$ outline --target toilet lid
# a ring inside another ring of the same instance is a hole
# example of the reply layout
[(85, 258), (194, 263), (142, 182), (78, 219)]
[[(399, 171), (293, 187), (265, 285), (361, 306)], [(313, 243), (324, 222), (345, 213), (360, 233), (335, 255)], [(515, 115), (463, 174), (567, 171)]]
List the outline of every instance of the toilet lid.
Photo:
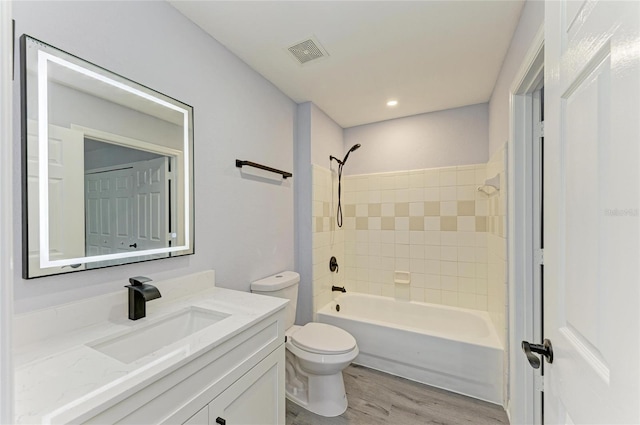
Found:
[(320, 323), (310, 322), (291, 335), (291, 340), (294, 345), (303, 350), (314, 353), (323, 354), (340, 354), (348, 352), (352, 350), (356, 347), (356, 340), (351, 334), (341, 329), (331, 325)]

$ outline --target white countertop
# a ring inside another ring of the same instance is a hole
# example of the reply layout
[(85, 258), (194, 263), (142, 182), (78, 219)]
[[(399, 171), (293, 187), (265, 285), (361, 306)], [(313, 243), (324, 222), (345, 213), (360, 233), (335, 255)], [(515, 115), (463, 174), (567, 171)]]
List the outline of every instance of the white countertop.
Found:
[[(215, 347), (284, 307), (288, 300), (214, 287), (215, 281), (213, 270), (163, 282), (149, 282), (160, 289), (162, 298), (147, 303), (147, 317), (136, 321), (127, 318), (127, 291), (124, 287), (121, 293), (101, 296), (66, 305), (20, 315), (14, 318), (15, 347), (14, 352), (15, 374), (15, 411), (17, 423), (57, 423), (90, 411), (98, 412), (185, 364), (201, 354)], [(100, 339), (141, 327), (191, 306), (222, 312), (230, 316), (206, 328), (127, 365), (86, 345)]]

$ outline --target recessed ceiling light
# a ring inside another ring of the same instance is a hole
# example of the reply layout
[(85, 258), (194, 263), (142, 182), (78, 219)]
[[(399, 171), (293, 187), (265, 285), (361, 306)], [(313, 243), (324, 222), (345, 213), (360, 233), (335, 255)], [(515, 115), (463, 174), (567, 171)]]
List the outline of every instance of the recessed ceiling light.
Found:
[(390, 107), (397, 106), (398, 102), (397, 100), (390, 100), (385, 104)]

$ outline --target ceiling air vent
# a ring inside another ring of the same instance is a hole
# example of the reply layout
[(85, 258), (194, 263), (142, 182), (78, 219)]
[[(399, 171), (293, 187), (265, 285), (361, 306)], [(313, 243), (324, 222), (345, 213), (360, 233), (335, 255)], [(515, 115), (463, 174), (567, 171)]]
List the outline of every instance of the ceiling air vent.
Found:
[(288, 47), (288, 51), (293, 55), (300, 64), (302, 64), (328, 56), (328, 54), (315, 37), (311, 37), (308, 39), (300, 42)]

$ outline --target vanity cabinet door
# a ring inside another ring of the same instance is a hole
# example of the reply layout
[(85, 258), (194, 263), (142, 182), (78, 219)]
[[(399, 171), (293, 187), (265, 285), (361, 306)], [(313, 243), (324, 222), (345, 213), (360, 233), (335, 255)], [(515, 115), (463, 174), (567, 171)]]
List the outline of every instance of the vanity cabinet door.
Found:
[(285, 379), (284, 345), (280, 346), (212, 401), (209, 405), (209, 425), (285, 425), (285, 415), (284, 382)]
[(209, 421), (209, 416), (208, 407), (206, 406), (203, 408), (185, 422), (184, 421), (183, 425), (208, 425)]

